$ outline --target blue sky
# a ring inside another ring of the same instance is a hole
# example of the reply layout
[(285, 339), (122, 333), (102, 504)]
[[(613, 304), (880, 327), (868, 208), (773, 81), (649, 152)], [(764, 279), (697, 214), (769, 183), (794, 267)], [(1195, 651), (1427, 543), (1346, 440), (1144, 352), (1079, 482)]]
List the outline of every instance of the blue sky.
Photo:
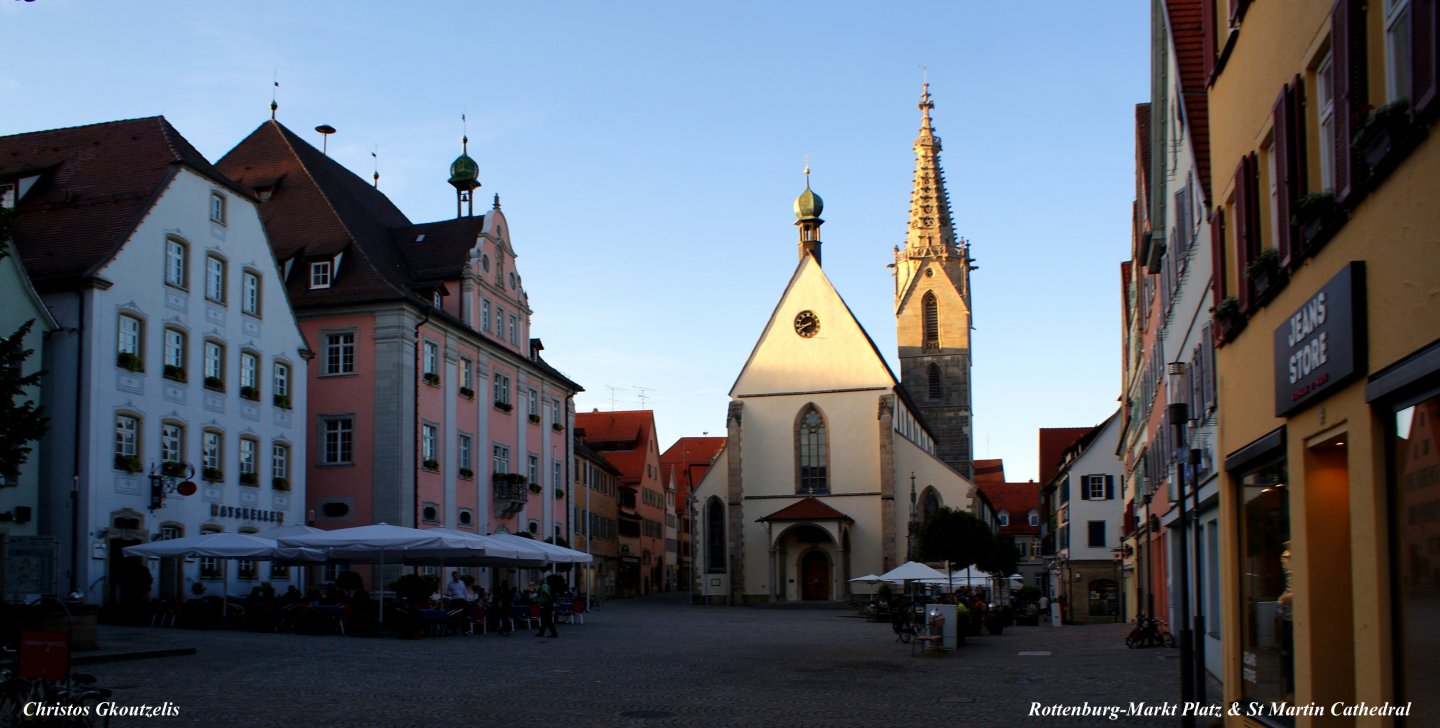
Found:
[(1148, 97), (1148, 4), (1133, 0), (1100, 3), (456, 2), (109, 2), (0, 0), (0, 42), (10, 60), (0, 70), (0, 135), (163, 113), (202, 153), (216, 160), (268, 117), (273, 78), (279, 75), (279, 120), (319, 146), (316, 124), (334, 125), (330, 155), (369, 180), (377, 149), (382, 189), (417, 223), (454, 215), (447, 165), (458, 153), (462, 112), (469, 118), (470, 153), (480, 164), (483, 200), (500, 193), (548, 360), (586, 387), (577, 408), (654, 408), (663, 446), (684, 435), (723, 434), (727, 393), (798, 261), (791, 203), (804, 186), (802, 158), (810, 155), (814, 190), (825, 199), (824, 269), (896, 370), (892, 279), (886, 265), (905, 232), (922, 64), (928, 70), (957, 232), (970, 240), (980, 268), (973, 276), (975, 456), (1004, 458), (1010, 480), (1035, 478), (1038, 427), (1095, 425), (1116, 409), (1120, 384), (1119, 264), (1128, 254), (1134, 179), (1134, 105)]

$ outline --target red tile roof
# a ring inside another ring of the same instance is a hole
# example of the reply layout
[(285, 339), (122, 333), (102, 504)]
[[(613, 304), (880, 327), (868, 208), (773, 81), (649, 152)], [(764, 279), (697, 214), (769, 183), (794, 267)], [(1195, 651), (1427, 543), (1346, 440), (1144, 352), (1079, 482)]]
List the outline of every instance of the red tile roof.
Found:
[(1092, 427), (1069, 427), (1065, 428), (1039, 428), (1039, 483), (1049, 483), (1059, 471), (1061, 459), (1066, 449), (1090, 431)]
[(648, 410), (576, 413), (575, 426), (589, 447), (603, 454), (605, 458), (621, 472), (621, 481), (628, 484), (640, 483), (645, 470), (647, 444), (652, 440), (654, 429), (653, 412)]
[(684, 498), (701, 482), (710, 469), (715, 458), (722, 450), (726, 442), (725, 437), (681, 437), (660, 455), (662, 477), (668, 482), (673, 473), (677, 486), (677, 502), (683, 502)]
[(974, 477), (974, 484), (978, 486), (986, 484), (1001, 483), (1005, 482), (1003, 459), (981, 459), (973, 461)]
[(854, 521), (851, 517), (843, 513), (814, 497), (807, 497), (767, 516), (761, 517), (758, 521), (812, 521), (835, 520)]
[(75, 287), (111, 260), (146, 215), (181, 165), (246, 197), (250, 193), (222, 175), (164, 118), (158, 116), (0, 137), (0, 182), (39, 175), (40, 179), (17, 203), (12, 240), (37, 290), (45, 292)]
[[(260, 192), (268, 189), (269, 198), (260, 207), (275, 257), (283, 263), (295, 258), (299, 272), (292, 270), (286, 282), (292, 305), (297, 309), (409, 298), (428, 306), (429, 301), (413, 293), (415, 282), (407, 260), (392, 236), (413, 226), (400, 210), (376, 188), (315, 148), (274, 119), (264, 122), (217, 163), (220, 170), (237, 181)], [(308, 263), (333, 258), (344, 253), (329, 288), (309, 289)]]
[(989, 497), (997, 513), (1002, 510), (1007, 511), (1009, 515), (1009, 525), (1002, 527), (997, 531), (1001, 535), (1039, 535), (1040, 530), (1039, 526), (1029, 526), (1028, 513), (1032, 510), (1039, 512), (1041, 505), (1040, 484), (1036, 482), (1002, 483), (977, 485)]
[(1174, 50), (1180, 75), (1179, 90), (1197, 166), (1197, 172), (1206, 200), (1210, 200), (1210, 139), (1208, 119), (1208, 79), (1205, 74), (1204, 43), (1201, 0), (1165, 0)]

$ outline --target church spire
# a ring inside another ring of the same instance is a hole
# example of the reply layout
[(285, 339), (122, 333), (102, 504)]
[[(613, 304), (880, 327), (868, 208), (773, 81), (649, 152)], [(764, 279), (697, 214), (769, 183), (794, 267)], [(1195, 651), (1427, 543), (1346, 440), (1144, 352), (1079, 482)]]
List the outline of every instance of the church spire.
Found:
[(931, 116), (934, 104), (925, 81), (918, 106), (921, 112), (921, 128), (913, 146), (916, 163), (913, 181), (909, 221), (906, 239), (906, 252), (912, 255), (946, 256), (957, 253), (949, 202), (939, 158), (942, 147), (940, 138), (934, 134)]

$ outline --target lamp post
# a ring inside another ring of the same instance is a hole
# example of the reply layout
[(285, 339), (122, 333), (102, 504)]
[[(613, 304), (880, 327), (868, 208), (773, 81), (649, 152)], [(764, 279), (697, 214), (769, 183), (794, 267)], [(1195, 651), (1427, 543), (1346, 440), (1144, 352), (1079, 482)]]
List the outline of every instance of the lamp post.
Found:
[[(1181, 700), (1188, 703), (1203, 699), (1205, 692), (1203, 656), (1203, 645), (1196, 661), (1196, 641), (1203, 637), (1203, 630), (1198, 634), (1191, 624), (1189, 559), (1190, 555), (1187, 540), (1190, 534), (1192, 515), (1198, 519), (1198, 494), (1196, 498), (1196, 513), (1187, 509), (1185, 500), (1187, 484), (1188, 461), (1199, 452), (1191, 451), (1186, 460), (1176, 459), (1175, 472), (1180, 512), (1178, 521), (1177, 550), (1180, 612)], [(1169, 403), (1167, 407), (1167, 416), (1173, 430), (1175, 447), (1179, 449), (1187, 446), (1188, 404), (1180, 397), (1186, 386), (1187, 364), (1179, 361), (1168, 363), (1167, 387)], [(1182, 727), (1193, 728), (1196, 722), (1193, 715), (1182, 716)], [(1202, 620), (1197, 618), (1197, 624), (1203, 628)], [(1199, 553), (1197, 540), (1195, 554)], [(1198, 567), (1197, 563), (1197, 594), (1198, 590)]]

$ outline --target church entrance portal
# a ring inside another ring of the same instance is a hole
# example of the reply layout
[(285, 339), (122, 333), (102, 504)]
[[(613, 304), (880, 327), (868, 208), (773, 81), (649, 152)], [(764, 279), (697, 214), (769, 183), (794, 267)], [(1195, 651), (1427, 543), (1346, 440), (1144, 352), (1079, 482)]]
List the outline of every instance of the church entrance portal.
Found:
[(801, 562), (801, 574), (802, 580), (801, 599), (806, 601), (823, 600), (831, 600), (831, 561), (823, 551), (816, 550), (804, 555)]

